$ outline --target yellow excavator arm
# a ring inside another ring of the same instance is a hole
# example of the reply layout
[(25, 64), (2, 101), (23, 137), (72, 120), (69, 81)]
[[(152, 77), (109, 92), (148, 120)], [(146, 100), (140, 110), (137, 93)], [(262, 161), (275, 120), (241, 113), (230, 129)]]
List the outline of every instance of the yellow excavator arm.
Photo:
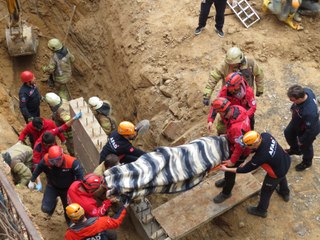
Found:
[(20, 4), (19, 0), (5, 0), (7, 1), (8, 11), (10, 15), (10, 25), (14, 25), (18, 23), (20, 18)]

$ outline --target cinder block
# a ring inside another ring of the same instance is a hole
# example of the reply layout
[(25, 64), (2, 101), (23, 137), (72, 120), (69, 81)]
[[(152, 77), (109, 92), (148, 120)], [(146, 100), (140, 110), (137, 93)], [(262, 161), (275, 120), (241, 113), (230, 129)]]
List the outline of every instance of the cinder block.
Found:
[(91, 172), (98, 166), (99, 160), (99, 154), (108, 139), (108, 137), (102, 129), (99, 123), (92, 112), (89, 106), (82, 97), (77, 99), (72, 100), (69, 102), (70, 106), (71, 116), (73, 116), (77, 113), (81, 111), (82, 115), (81, 119), (73, 123), (72, 128), (73, 135), (74, 141), (74, 147), (76, 155), (80, 161), (83, 167), (87, 173)]

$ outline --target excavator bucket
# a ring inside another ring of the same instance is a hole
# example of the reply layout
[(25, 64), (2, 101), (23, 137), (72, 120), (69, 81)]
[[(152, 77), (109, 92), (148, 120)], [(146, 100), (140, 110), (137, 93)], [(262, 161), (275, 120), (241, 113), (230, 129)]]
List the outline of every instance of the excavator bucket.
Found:
[(14, 57), (17, 56), (31, 55), (36, 54), (38, 45), (38, 37), (37, 35), (31, 26), (29, 26), (26, 22), (22, 22), (20, 26), (14, 27), (7, 27), (5, 31), (6, 33), (6, 39), (9, 55)]

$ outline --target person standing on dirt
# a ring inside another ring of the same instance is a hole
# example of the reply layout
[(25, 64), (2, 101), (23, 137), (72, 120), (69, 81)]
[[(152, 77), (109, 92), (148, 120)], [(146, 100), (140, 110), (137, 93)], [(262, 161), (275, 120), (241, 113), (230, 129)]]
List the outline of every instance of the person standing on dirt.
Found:
[(13, 178), (14, 184), (19, 187), (20, 186), (27, 186), (29, 181), (30, 181), (32, 175), (31, 171), (32, 165), (32, 159), (33, 153), (32, 148), (19, 142), (18, 142), (2, 153), (1, 155), (4, 161), (7, 163), (11, 170), (11, 174)]
[(284, 131), (285, 138), (290, 147), (291, 148), (286, 150), (289, 155), (302, 155), (302, 162), (295, 166), (296, 171), (302, 171), (312, 166), (312, 161), (314, 156), (313, 143), (320, 131), (320, 126), (318, 109), (317, 105), (316, 98), (312, 90), (308, 88), (304, 88), (299, 85), (293, 85), (287, 90), (287, 95), (290, 101), (294, 103), (291, 105), (292, 118), (290, 122)]
[(42, 67), (43, 72), (49, 74), (48, 81), (49, 86), (55, 87), (57, 91), (59, 96), (64, 99), (69, 100), (71, 99), (67, 86), (67, 83), (70, 82), (72, 74), (72, 64), (75, 59), (68, 49), (63, 45), (59, 39), (53, 38), (48, 41), (48, 48), (53, 52), (53, 56), (51, 58), (49, 65)]
[[(81, 112), (77, 113), (74, 117), (64, 124), (56, 128), (45, 131), (38, 139), (35, 143), (35, 145), (33, 151), (33, 159), (34, 169), (43, 157), (48, 151), (48, 150), (51, 146), (56, 145), (55, 136), (69, 129), (73, 122), (78, 119), (81, 118), (82, 114)], [(66, 143), (66, 140), (63, 134), (61, 135), (62, 139), (61, 141), (63, 145), (64, 144)]]
[(235, 168), (229, 168), (221, 165), (221, 171), (236, 173), (247, 173), (256, 169), (260, 166), (267, 172), (260, 192), (260, 200), (257, 207), (253, 207), (251, 206), (247, 208), (248, 213), (254, 215), (265, 218), (267, 215), (267, 210), (269, 206), (270, 199), (275, 189), (285, 202), (290, 201), (290, 192), (286, 177), (290, 167), (291, 161), (290, 157), (283, 149), (271, 134), (265, 133), (260, 134), (255, 131), (249, 131), (242, 136), (239, 140), (243, 146), (243, 147), (251, 149), (254, 153), (253, 157), (247, 162)]
[(214, 4), (216, 10), (215, 23), (215, 31), (219, 37), (223, 38), (224, 36), (223, 28), (225, 16), (224, 15), (226, 7), (227, 1), (228, 0), (201, 0), (201, 2), (199, 20), (198, 26), (195, 31), (195, 35), (199, 35), (202, 31), (205, 28), (212, 4)]
[(107, 101), (106, 100), (102, 101), (99, 97), (94, 96), (90, 98), (89, 98), (88, 102), (89, 104), (94, 110), (95, 117), (96, 117), (102, 128), (107, 135), (110, 136), (111, 132), (115, 130), (117, 125), (115, 121), (111, 116), (112, 110), (111, 104)]
[(32, 121), (34, 117), (40, 117), (40, 106), (41, 96), (35, 84), (35, 78), (34, 74), (30, 71), (26, 70), (28, 71), (23, 71), (21, 74), (21, 80), (23, 83), (19, 91), (19, 107), (22, 114), (26, 123)]
[[(69, 104), (67, 100), (63, 99), (56, 94), (52, 92), (50, 92), (45, 95), (45, 100), (48, 104), (52, 112), (52, 118), (56, 124), (59, 127), (71, 120), (70, 109)], [(65, 131), (63, 133), (64, 137), (65, 135), (67, 149), (69, 154), (73, 156), (75, 155), (73, 143), (73, 137), (72, 130), (70, 127)]]
[[(243, 107), (235, 105), (231, 105), (230, 101), (225, 98), (217, 98), (212, 102), (212, 106), (215, 111), (219, 113), (227, 128), (226, 133), (226, 137), (228, 141), (231, 155), (229, 159), (223, 162), (229, 167), (238, 167), (249, 154), (250, 154), (251, 150), (242, 148), (238, 140), (243, 134), (243, 133), (251, 130), (250, 125), (250, 121), (246, 111)], [(223, 179), (216, 181), (215, 185), (218, 187), (223, 187), (223, 190), (212, 200), (216, 203), (222, 203), (227, 199), (231, 197), (231, 193), (235, 183), (236, 173), (226, 172)]]
[(254, 89), (254, 85), (256, 85), (256, 90), (255, 95), (258, 97), (262, 95), (264, 91), (264, 75), (262, 70), (253, 58), (247, 58), (243, 53), (238, 47), (231, 47), (227, 52), (224, 62), (217, 66), (214, 70), (210, 72), (208, 81), (205, 88), (203, 96), (203, 104), (208, 106), (210, 103), (210, 99), (214, 89), (220, 80), (222, 80), (222, 88), (225, 84), (225, 80), (228, 74), (235, 72), (240, 72), (247, 82), (252, 89)]
[(121, 224), (126, 214), (126, 210), (127, 204), (119, 210), (119, 211), (112, 219), (108, 216), (98, 217), (86, 218), (84, 209), (77, 203), (72, 203), (66, 207), (66, 211), (68, 216), (72, 222), (72, 225), (67, 229), (64, 240), (92, 239), (109, 240), (117, 240), (117, 234), (113, 229), (118, 228)]
[[(57, 127), (55, 123), (51, 120), (43, 118), (38, 117), (34, 117), (32, 121), (28, 123), (22, 131), (19, 136), (19, 141), (22, 142), (25, 140), (26, 136), (28, 136), (31, 144), (32, 149), (33, 148), (36, 140), (46, 131)], [(62, 133), (58, 133), (58, 136), (62, 142), (65, 140)]]
[[(64, 209), (67, 207), (67, 192), (70, 186), (74, 181), (83, 179), (83, 171), (79, 161), (74, 157), (63, 153), (63, 149), (59, 146), (51, 146), (48, 151), (40, 162), (37, 166), (28, 185), (29, 189), (35, 189), (35, 181), (43, 171), (46, 175), (47, 179), (47, 183), (42, 201), (41, 210), (45, 213), (52, 215), (56, 207), (57, 201), (57, 197), (59, 196), (62, 202)], [(68, 223), (69, 220), (65, 211), (65, 218)]]
[(106, 159), (107, 155), (112, 154), (118, 155), (120, 159), (120, 163), (128, 163), (136, 161), (139, 157), (146, 153), (145, 152), (133, 146), (130, 141), (136, 139), (137, 135), (136, 129), (133, 123), (126, 121), (124, 121), (119, 124), (118, 129), (112, 132), (107, 142), (103, 148), (100, 154), (100, 164)]
[(99, 176), (93, 173), (90, 173), (84, 176), (83, 180), (79, 180), (72, 183), (68, 191), (68, 204), (74, 203), (78, 203), (84, 208), (86, 216), (91, 217), (102, 216), (106, 215), (107, 211), (111, 206), (113, 202), (119, 202), (115, 197), (108, 199), (103, 199), (101, 206), (98, 206), (98, 204), (94, 197), (97, 191), (101, 188), (107, 189), (105, 184), (103, 176)]

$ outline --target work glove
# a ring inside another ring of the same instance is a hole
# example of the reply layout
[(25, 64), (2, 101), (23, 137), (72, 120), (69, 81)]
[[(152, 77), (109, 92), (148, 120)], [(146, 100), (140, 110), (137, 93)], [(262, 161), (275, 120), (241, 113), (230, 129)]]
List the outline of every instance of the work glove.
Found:
[(77, 120), (81, 118), (82, 114), (82, 112), (80, 112), (76, 114), (73, 118), (75, 120)]
[(209, 98), (204, 97), (203, 99), (203, 103), (205, 106), (209, 106), (210, 100)]
[(36, 185), (35, 182), (30, 181), (28, 184), (28, 188), (31, 189), (35, 189)]
[(42, 189), (42, 185), (40, 181), (38, 184), (37, 183), (35, 187), (37, 191), (41, 191)]
[(256, 97), (261, 97), (259, 96), (263, 95), (263, 92), (258, 92), (257, 90), (256, 95)]

